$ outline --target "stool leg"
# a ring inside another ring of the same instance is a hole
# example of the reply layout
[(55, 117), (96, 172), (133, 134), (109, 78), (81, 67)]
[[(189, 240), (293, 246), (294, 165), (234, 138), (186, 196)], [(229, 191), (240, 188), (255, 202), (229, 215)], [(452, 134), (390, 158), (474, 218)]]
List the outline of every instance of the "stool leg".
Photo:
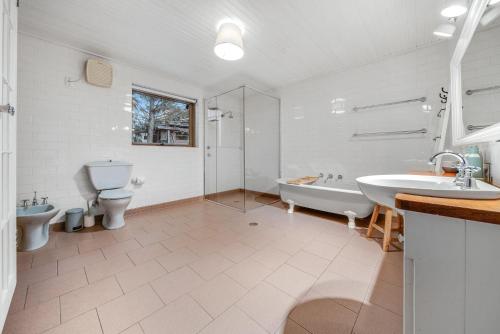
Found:
[(392, 221), (392, 216), (393, 210), (389, 208), (386, 208), (385, 215), (384, 235), (383, 242), (383, 251), (386, 252), (389, 250), (390, 243), (391, 239)]
[(404, 219), (402, 215), (400, 214), (398, 214), (398, 230), (400, 234), (404, 235)]
[(380, 209), (380, 205), (376, 204), (374, 207), (372, 215), (367, 232), (367, 237), (371, 237), (373, 232), (374, 227), (372, 226), (376, 224), (379, 215)]

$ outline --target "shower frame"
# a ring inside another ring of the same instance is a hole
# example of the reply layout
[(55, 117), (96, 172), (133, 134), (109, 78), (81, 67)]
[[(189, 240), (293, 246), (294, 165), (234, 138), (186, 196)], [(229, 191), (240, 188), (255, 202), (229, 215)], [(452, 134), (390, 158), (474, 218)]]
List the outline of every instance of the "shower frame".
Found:
[[(209, 97), (204, 98), (203, 118), (204, 134), (203, 161), (204, 165), (204, 180), (203, 184), (204, 188), (203, 198), (207, 201), (225, 207), (241, 211), (242, 212), (247, 212), (246, 203), (242, 209), (237, 207), (228, 205), (208, 198), (207, 195), (206, 175), (207, 167), (207, 138), (208, 132), (206, 126), (208, 121), (207, 117), (208, 105), (209, 100), (220, 97), (226, 94), (242, 89), (243, 94), (242, 99), (242, 129), (243, 133), (242, 138), (243, 156), (242, 154), (243, 170), (243, 189), (245, 193), (244, 197), (246, 201), (246, 176), (245, 172), (246, 164), (245, 158), (246, 148), (245, 124), (246, 106), (245, 99), (246, 97), (245, 90), (250, 89), (260, 94), (268, 97), (277, 100), (278, 104), (277, 112), (278, 120), (277, 134), (278, 136), (278, 178), (281, 178), (282, 172), (282, 167), (281, 162), (282, 158), (281, 117), (281, 100), (280, 98), (253, 87), (245, 84), (232, 89), (221, 92)], [(216, 171), (215, 175), (216, 179), (216, 186), (217, 188), (218, 165), (218, 157), (216, 157)]]

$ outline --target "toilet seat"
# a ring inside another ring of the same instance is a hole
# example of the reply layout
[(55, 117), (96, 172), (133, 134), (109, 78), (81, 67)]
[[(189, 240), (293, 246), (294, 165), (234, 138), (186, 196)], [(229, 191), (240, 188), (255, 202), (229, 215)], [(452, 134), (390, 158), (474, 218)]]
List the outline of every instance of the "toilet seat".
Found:
[(113, 200), (129, 198), (133, 196), (133, 192), (123, 189), (112, 189), (110, 190), (105, 190), (100, 193), (99, 197), (100, 199), (109, 200)]

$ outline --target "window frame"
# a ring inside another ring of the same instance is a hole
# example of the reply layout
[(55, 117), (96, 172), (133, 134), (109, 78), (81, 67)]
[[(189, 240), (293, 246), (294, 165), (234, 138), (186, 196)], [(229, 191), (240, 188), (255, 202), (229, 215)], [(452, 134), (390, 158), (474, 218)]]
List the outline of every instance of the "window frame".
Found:
[[(131, 144), (138, 146), (148, 146), (171, 147), (180, 147), (184, 148), (189, 147), (196, 147), (196, 141), (195, 143), (196, 135), (195, 133), (196, 129), (196, 125), (195, 121), (196, 117), (196, 108), (197, 102), (189, 101), (177, 98), (159, 93), (152, 92), (144, 89), (136, 88), (132, 87), (131, 94), (131, 114), (132, 120), (134, 116), (133, 101), (133, 96), (134, 92), (138, 92), (142, 94), (164, 99), (169, 101), (186, 103), (190, 106), (189, 111), (189, 137), (188, 144), (174, 144), (152, 143), (138, 143), (133, 141), (133, 130), (131, 133)], [(132, 123), (132, 129), (133, 127), (133, 121)]]

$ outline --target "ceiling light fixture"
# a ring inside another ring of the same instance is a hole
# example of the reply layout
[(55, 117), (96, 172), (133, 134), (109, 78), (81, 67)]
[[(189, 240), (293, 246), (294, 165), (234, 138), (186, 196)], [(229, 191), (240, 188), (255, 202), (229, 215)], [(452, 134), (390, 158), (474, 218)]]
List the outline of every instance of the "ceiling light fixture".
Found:
[(490, 0), (489, 5), (494, 5), (498, 3), (500, 3), (500, 0)]
[(449, 0), (445, 2), (445, 6), (441, 11), (441, 15), (445, 17), (452, 18), (461, 16), (467, 12), (467, 4), (466, 0)]
[(233, 21), (229, 21), (225, 20), (218, 25), (218, 31), (216, 41), (214, 48), (215, 54), (222, 59), (231, 61), (240, 59), (244, 56), (243, 43), (242, 38), (243, 30), (240, 25)]

